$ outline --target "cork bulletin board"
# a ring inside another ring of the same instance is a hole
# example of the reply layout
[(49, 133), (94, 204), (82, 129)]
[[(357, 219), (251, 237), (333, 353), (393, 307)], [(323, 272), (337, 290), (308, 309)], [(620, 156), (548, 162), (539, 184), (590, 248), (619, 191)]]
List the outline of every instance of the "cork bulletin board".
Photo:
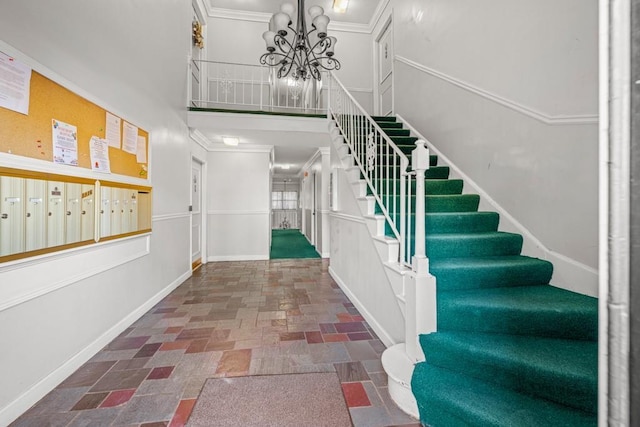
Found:
[[(52, 120), (63, 122), (77, 127), (78, 159), (78, 167), (91, 169), (91, 164), (89, 143), (92, 136), (105, 138), (106, 126), (106, 110), (96, 105), (36, 72), (32, 71), (30, 86), (30, 99), (28, 116), (5, 108), (0, 108), (0, 151), (17, 155), (53, 162)], [(137, 163), (137, 155), (128, 153), (116, 147), (108, 147), (111, 173), (138, 178), (147, 179), (148, 163)], [(148, 162), (149, 139), (146, 130), (138, 128), (138, 135), (146, 139), (146, 158)], [(126, 118), (122, 118), (120, 132), (123, 136), (123, 128)]]

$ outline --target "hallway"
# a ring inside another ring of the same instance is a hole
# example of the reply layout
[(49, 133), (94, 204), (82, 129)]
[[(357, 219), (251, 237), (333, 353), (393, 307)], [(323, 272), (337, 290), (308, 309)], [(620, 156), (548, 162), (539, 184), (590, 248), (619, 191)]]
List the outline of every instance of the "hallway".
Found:
[(208, 263), (175, 290), (16, 421), (11, 426), (129, 426), (152, 427), (185, 425), (207, 378), (335, 371), (339, 377), (354, 426), (383, 426), (418, 425), (416, 421), (396, 408), (388, 397), (386, 376), (379, 361), (384, 346), (327, 272), (328, 263), (325, 259)]

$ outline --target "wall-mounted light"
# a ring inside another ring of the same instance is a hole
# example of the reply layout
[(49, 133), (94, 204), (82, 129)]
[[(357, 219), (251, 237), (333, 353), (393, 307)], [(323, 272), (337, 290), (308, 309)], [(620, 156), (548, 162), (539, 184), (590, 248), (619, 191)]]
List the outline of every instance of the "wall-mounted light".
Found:
[(222, 137), (223, 143), (230, 146), (237, 146), (239, 143), (239, 138), (235, 137)]
[(349, 1), (350, 0), (334, 0), (333, 5), (333, 11), (337, 13), (346, 13), (348, 7)]

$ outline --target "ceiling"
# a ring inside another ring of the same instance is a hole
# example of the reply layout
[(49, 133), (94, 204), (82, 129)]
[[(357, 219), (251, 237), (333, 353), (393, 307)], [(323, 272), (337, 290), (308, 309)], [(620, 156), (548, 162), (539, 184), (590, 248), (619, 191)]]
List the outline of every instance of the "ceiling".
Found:
[[(324, 8), (326, 14), (332, 21), (359, 24), (369, 24), (378, 6), (383, 0), (350, 0), (347, 12), (343, 14), (337, 14), (332, 11), (333, 0), (307, 0), (305, 3), (305, 9), (316, 4)], [(296, 3), (294, 0), (208, 0), (209, 6), (214, 9), (222, 9), (272, 14), (280, 10), (280, 5), (285, 2)]]

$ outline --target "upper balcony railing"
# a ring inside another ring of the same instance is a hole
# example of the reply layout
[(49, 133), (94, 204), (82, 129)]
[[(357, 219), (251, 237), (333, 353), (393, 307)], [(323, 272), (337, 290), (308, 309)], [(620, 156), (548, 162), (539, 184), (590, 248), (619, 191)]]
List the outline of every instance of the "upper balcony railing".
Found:
[(257, 111), (281, 113), (318, 114), (325, 115), (327, 110), (327, 90), (323, 86), (324, 80), (318, 81), (312, 79), (305, 81), (290, 78), (276, 79), (276, 70), (266, 66), (198, 60), (192, 60), (189, 68), (191, 88), (191, 95), (188, 107), (193, 108), (224, 110)]

